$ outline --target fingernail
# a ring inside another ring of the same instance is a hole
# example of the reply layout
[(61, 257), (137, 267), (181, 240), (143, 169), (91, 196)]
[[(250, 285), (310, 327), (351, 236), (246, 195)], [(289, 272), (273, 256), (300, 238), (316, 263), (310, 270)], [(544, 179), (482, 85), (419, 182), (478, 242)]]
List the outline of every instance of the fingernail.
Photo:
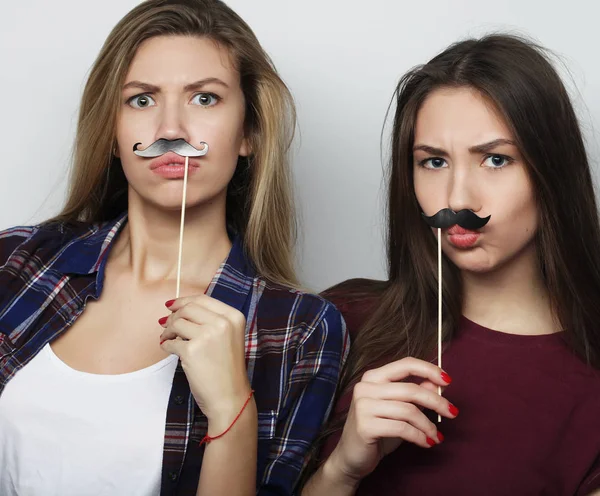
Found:
[(432, 439), (428, 437), (427, 436), (426, 441), (429, 445), (430, 446), (432, 447), (436, 445), (436, 442)]
[(167, 321), (168, 317), (165, 316), (165, 317), (160, 318), (158, 321), (158, 322), (161, 326), (165, 324)]
[(437, 437), (440, 443), (444, 441), (444, 437), (442, 433), (438, 431), (437, 433)]
[(441, 375), (443, 381), (449, 384), (453, 381), (452, 380), (450, 376), (445, 372), (442, 372)]
[(449, 409), (450, 413), (454, 416), (457, 416), (459, 413), (459, 409), (455, 406), (453, 404), (449, 404)]
[(172, 306), (174, 304), (175, 300), (176, 299), (174, 299), (167, 301), (165, 304), (165, 306), (168, 308)]

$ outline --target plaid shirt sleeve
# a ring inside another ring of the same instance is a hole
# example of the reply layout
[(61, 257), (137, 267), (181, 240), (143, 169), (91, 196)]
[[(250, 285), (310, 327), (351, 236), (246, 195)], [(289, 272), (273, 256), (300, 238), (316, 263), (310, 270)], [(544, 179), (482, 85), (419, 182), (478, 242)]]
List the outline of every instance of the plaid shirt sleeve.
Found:
[(263, 481), (259, 486), (257, 495), (291, 495), (306, 461), (309, 449), (330, 413), (339, 376), (349, 350), (349, 341), (344, 320), (333, 304), (325, 303), (320, 318), (303, 339), (296, 352), (296, 360), (291, 369), (283, 396), (282, 406), (277, 422)]

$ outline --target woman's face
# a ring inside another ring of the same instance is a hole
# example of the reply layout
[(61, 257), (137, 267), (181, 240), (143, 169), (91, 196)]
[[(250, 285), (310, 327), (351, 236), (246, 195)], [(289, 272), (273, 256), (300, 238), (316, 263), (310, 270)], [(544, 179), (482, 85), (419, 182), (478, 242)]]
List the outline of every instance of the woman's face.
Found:
[(124, 83), (116, 133), (119, 156), (130, 187), (130, 194), (137, 195), (144, 201), (164, 209), (180, 209), (181, 203), (185, 159), (171, 152), (156, 158), (143, 158), (133, 153), (134, 144), (140, 143), (139, 148), (144, 149), (160, 138), (170, 140), (183, 139), (198, 149), (202, 149), (201, 141), (209, 144), (209, 152), (203, 157), (189, 158), (187, 206), (225, 201), (227, 186), (235, 170), (239, 155), (246, 156), (249, 152), (244, 133), (245, 103), (238, 72), (232, 64), (228, 52), (209, 39), (187, 36), (160, 36), (145, 41), (135, 54)]
[(472, 88), (439, 88), (427, 97), (417, 115), (414, 144), (414, 187), (418, 203), (425, 215), (430, 216), (447, 207), (455, 211), (468, 209), (483, 217), (492, 216), (483, 228), (472, 231), (462, 229), (455, 225), (442, 231), (442, 245), (444, 252), (460, 270), (478, 272), (493, 271), (526, 254), (534, 253), (534, 238), (537, 228), (537, 209), (533, 191), (523, 158), (515, 144), (515, 139), (494, 105)]

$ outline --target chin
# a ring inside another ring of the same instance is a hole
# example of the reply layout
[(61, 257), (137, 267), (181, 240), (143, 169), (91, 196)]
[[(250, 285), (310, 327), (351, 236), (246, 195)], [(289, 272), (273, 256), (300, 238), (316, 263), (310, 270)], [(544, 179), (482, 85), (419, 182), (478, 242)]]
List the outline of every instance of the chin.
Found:
[[(147, 190), (140, 194), (135, 193), (135, 203), (148, 206), (158, 210), (168, 212), (181, 210), (182, 200), (182, 184), (177, 184), (178, 187), (171, 190)], [(186, 209), (193, 209), (211, 204), (221, 197), (225, 198), (226, 194), (226, 189), (217, 192), (207, 191), (200, 191), (196, 188), (192, 189), (188, 183), (188, 188), (186, 194)], [(133, 198), (130, 195), (130, 206)]]
[(494, 271), (498, 265), (495, 261), (490, 259), (489, 255), (486, 254), (485, 251), (476, 249), (469, 252), (457, 252), (446, 254), (459, 270), (467, 272), (480, 273), (480, 274)]

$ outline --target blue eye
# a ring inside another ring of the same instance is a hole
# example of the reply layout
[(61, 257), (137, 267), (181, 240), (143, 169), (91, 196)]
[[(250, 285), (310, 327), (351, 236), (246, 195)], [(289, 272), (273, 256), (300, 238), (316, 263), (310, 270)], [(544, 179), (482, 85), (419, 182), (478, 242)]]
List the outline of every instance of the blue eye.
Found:
[(439, 169), (448, 167), (448, 165), (444, 159), (436, 157), (432, 158), (431, 158), (421, 161), (420, 164), (421, 166), (426, 168), (429, 169)]
[(514, 160), (509, 157), (504, 155), (496, 154), (487, 156), (483, 164), (487, 167), (498, 169), (503, 167), (509, 164)]
[(192, 103), (196, 105), (204, 106), (205, 107), (209, 107), (215, 105), (220, 99), (218, 96), (212, 93), (199, 93), (192, 98)]
[(140, 109), (153, 106), (157, 103), (147, 94), (143, 94), (141, 95), (136, 95), (129, 99), (127, 103), (134, 108)]

